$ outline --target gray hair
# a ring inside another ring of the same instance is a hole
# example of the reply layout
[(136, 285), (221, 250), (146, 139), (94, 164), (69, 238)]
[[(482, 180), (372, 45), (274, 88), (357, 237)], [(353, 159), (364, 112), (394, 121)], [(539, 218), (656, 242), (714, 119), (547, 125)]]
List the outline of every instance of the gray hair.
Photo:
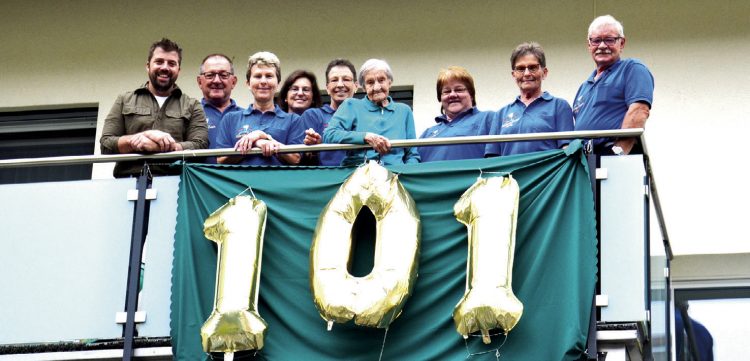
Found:
[(358, 80), (360, 85), (364, 87), (364, 79), (366, 74), (371, 71), (378, 70), (384, 70), (388, 78), (392, 83), (393, 79), (393, 74), (389, 65), (385, 60), (377, 59), (372, 58), (366, 61), (361, 67), (359, 71), (359, 75)]
[(622, 24), (611, 15), (605, 15), (597, 17), (593, 20), (589, 27), (588, 32), (589, 37), (595, 30), (604, 26), (610, 26), (614, 27), (620, 37), (624, 37), (624, 30)]
[(510, 58), (511, 64), (511, 69), (514, 69), (516, 61), (519, 59), (517, 58), (527, 55), (531, 55), (537, 58), (542, 68), (546, 68), (546, 59), (544, 51), (542, 47), (538, 43), (534, 42), (525, 42), (517, 46), (512, 53)]
[(202, 60), (202, 61), (199, 68), (199, 74), (202, 74), (204, 71), (204, 66), (206, 62), (207, 61), (214, 58), (226, 60), (230, 66), (230, 71), (233, 75), (235, 73), (233, 61), (227, 55), (220, 53), (213, 53), (208, 55)]
[(257, 65), (269, 66), (275, 68), (276, 72), (277, 81), (281, 82), (281, 77), (280, 62), (279, 58), (274, 54), (270, 52), (265, 51), (261, 51), (254, 54), (249, 57), (247, 70), (246, 77), (248, 81), (250, 78), (251, 70), (252, 66)]

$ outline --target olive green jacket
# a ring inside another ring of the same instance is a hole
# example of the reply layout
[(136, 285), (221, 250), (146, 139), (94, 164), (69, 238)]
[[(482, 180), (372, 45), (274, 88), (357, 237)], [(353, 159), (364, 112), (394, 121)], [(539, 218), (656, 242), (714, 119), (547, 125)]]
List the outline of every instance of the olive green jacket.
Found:
[[(148, 89), (146, 84), (139, 88), (119, 95), (105, 120), (100, 141), (102, 154), (114, 154), (119, 153), (117, 144), (120, 137), (124, 135), (130, 135), (153, 129), (167, 132), (180, 144), (184, 150), (208, 148), (208, 135), (206, 118), (202, 106), (198, 100), (194, 99), (183, 93), (176, 85), (169, 97), (160, 109), (156, 99)], [(123, 161), (116, 164), (114, 171), (114, 177), (123, 177), (140, 174), (144, 161)], [(179, 168), (169, 166), (170, 161), (166, 160), (149, 161), (151, 173), (155, 175), (174, 174), (179, 174)]]

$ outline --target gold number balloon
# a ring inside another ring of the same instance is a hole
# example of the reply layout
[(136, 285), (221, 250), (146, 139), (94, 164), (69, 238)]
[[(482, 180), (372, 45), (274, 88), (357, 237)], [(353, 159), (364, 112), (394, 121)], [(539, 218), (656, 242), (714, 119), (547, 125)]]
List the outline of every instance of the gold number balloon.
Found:
[(477, 331), (481, 332), (484, 343), (490, 343), (489, 330), (499, 328), (507, 334), (518, 322), (523, 312), (523, 305), (514, 294), (511, 286), (519, 195), (519, 187), (514, 179), (509, 176), (479, 179), (465, 192), (454, 206), (454, 214), (459, 221), (467, 226), (469, 246), (467, 268), (466, 292), (454, 310), (453, 316), (457, 331), (466, 338), (469, 334)]
[(210, 215), (204, 223), (204, 236), (218, 244), (216, 287), (213, 312), (201, 327), (202, 348), (207, 352), (221, 352), (230, 353), (243, 350), (262, 349), (267, 324), (258, 313), (257, 309), (262, 250), (267, 211), (265, 203), (255, 198), (247, 196), (237, 196)]
[[(373, 161), (356, 170), (342, 185), (337, 193), (324, 209), (318, 221), (311, 249), (311, 285), (315, 304), (322, 318), (327, 321), (329, 331), (334, 322), (344, 323), (353, 319), (356, 325), (385, 328), (399, 315), (412, 289), (417, 272), (420, 235), (420, 220), (414, 201), (395, 175)], [(366, 205), (376, 218), (376, 240), (373, 272), (363, 277), (353, 277), (347, 268), (352, 252), (352, 227), (359, 213)]]

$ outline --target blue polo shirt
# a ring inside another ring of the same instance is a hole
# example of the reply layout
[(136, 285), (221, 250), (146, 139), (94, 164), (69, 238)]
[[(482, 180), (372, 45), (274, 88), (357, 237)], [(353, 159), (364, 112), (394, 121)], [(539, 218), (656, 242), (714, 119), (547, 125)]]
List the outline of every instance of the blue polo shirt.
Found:
[[(206, 102), (204, 97), (201, 101), (206, 117), (208, 129), (208, 139), (210, 148), (215, 148), (216, 138), (218, 131), (217, 127), (221, 122), (224, 116), (225, 115), (232, 112), (243, 111), (244, 108), (237, 106), (235, 100), (230, 99), (230, 105), (225, 109), (223, 113), (211, 104)], [(208, 157), (206, 160), (207, 163), (216, 164), (216, 157)]]
[[(497, 114), (497, 121), (492, 124), (491, 134), (496, 135), (568, 131), (572, 131), (574, 127), (573, 113), (569, 104), (563, 99), (554, 97), (545, 91), (527, 107), (520, 99), (520, 96), (513, 102), (500, 109)], [(533, 140), (535, 141), (492, 143), (486, 146), (486, 156), (503, 156), (547, 150), (558, 149), (569, 143), (569, 140)]]
[[(366, 98), (360, 99), (351, 98), (344, 101), (335, 112), (324, 133), (324, 143), (353, 144), (366, 144), (364, 137), (367, 132), (378, 134), (391, 140), (416, 138), (413, 115), (412, 111), (407, 105), (394, 102), (391, 97), (387, 97), (389, 104), (385, 107), (381, 107)], [(367, 160), (378, 160), (385, 165), (418, 163), (420, 158), (415, 146), (406, 148), (392, 148), (389, 154), (381, 156), (372, 148), (363, 150), (347, 151), (347, 155), (341, 165), (356, 165), (361, 164)]]
[[(216, 146), (211, 148), (234, 148), (239, 138), (255, 130), (260, 130), (270, 135), (277, 141), (286, 145), (303, 143), (304, 135), (304, 129), (298, 115), (284, 112), (277, 104), (274, 110), (263, 113), (251, 107), (241, 112), (233, 112), (225, 115), (220, 125), (216, 140)], [(267, 157), (260, 155), (246, 155), (240, 164), (247, 165), (284, 165), (276, 156)]]
[[(650, 109), (653, 99), (654, 79), (648, 68), (638, 59), (621, 59), (603, 72), (599, 79), (595, 79), (596, 71), (580, 86), (575, 97), (573, 108), (576, 120), (575, 130), (598, 130), (621, 129), (624, 117), (630, 105), (636, 102), (647, 103)], [(609, 139), (598, 139), (593, 143), (597, 145), (605, 142)]]
[[(442, 115), (435, 118), (437, 124), (425, 130), (420, 137), (421, 139), (426, 138), (438, 138), (488, 135), (495, 117), (496, 112), (484, 111), (478, 111), (475, 106), (461, 113), (452, 121), (448, 121), (446, 116)], [(483, 158), (485, 151), (485, 143), (479, 144), (469, 144), (426, 146), (419, 147), (418, 150), (422, 162)]]
[[(333, 116), (335, 111), (328, 103), (319, 108), (310, 108), (305, 111), (300, 118), (301, 121), (305, 130), (311, 128), (323, 137), (324, 132)], [(326, 166), (339, 166), (346, 155), (346, 151), (324, 151), (318, 153), (319, 164)]]

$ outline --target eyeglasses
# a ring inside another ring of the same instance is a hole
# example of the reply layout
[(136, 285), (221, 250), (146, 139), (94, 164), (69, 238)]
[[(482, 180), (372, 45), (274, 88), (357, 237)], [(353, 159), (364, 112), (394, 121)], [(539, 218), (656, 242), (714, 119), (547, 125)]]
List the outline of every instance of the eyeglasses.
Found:
[(302, 87), (292, 86), (289, 91), (290, 93), (294, 93), (301, 92), (307, 94), (312, 92), (312, 88), (308, 87)]
[(201, 74), (204, 78), (208, 80), (212, 80), (217, 76), (222, 80), (226, 80), (230, 78), (233, 74), (234, 73), (228, 72), (221, 72), (217, 73), (211, 72), (206, 72)]
[(535, 64), (537, 65), (523, 66), (518, 66), (513, 69), (513, 72), (518, 75), (522, 75), (528, 70), (530, 74), (531, 73), (535, 73), (541, 69), (543, 69), (542, 68), (540, 64)]
[(464, 94), (468, 92), (468, 89), (464, 87), (460, 87), (452, 89), (446, 88), (441, 90), (441, 95), (444, 96), (448, 96), (453, 92), (454, 92), (458, 95)]
[(598, 46), (603, 42), (608, 46), (614, 46), (616, 42), (622, 38), (623, 37), (607, 37), (603, 38), (588, 38), (589, 44), (589, 45), (594, 46)]

